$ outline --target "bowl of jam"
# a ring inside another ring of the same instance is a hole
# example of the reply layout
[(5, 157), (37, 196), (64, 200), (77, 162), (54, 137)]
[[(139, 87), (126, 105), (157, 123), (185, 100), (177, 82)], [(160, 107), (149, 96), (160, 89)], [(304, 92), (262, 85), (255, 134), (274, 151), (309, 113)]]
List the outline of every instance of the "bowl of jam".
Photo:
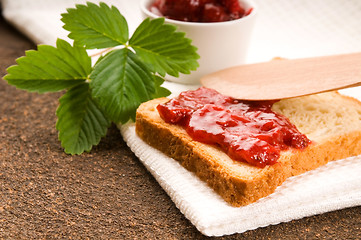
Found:
[(188, 75), (180, 74), (179, 79), (171, 76), (166, 76), (166, 80), (187, 84), (198, 84), (201, 77), (207, 74), (230, 67), (246, 63), (247, 51), (249, 47), (257, 13), (257, 7), (248, 0), (141, 0), (141, 10), (144, 18), (155, 18), (164, 17), (166, 23), (175, 25), (179, 31), (185, 32), (187, 37), (191, 39), (193, 44), (198, 48), (199, 60), (199, 68), (195, 71)]

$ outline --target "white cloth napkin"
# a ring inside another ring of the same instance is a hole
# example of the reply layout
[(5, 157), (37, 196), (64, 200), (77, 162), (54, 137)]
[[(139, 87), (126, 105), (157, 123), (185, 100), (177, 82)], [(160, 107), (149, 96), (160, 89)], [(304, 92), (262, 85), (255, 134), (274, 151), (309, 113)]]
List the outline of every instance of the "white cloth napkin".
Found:
[[(147, 145), (136, 136), (134, 129), (134, 123), (120, 126), (122, 135), (130, 148), (138, 157), (168, 194), (180, 210), (197, 228), (202, 233), (209, 236), (219, 236), (241, 232), (343, 208), (361, 205), (361, 156), (354, 157), (329, 163), (325, 166), (298, 176), (290, 178), (271, 195), (245, 207), (236, 208), (229, 205), (225, 202), (203, 182), (179, 165), (176, 161)], [(355, 0), (302, 0), (298, 1), (278, 0), (268, 1), (256, 0), (259, 11), (259, 15), (250, 49), (248, 62), (267, 61), (276, 56), (295, 58), (354, 52), (361, 51), (361, 1)], [(64, 0), (60, 1), (38, 0), (2, 0), (3, 13), (5, 18), (36, 43), (42, 43), (54, 45), (57, 37), (66, 39), (67, 32), (61, 28), (60, 13), (64, 12), (67, 7), (73, 7), (75, 3), (84, 3), (84, 0)], [(131, 33), (141, 20), (138, 5), (139, 0), (102, 0), (105, 2), (117, 6), (127, 19), (130, 24)], [(168, 82), (164, 84), (176, 95), (182, 90), (193, 89), (198, 86), (188, 86)], [(353, 96), (361, 100), (361, 88), (342, 90), (342, 93)]]

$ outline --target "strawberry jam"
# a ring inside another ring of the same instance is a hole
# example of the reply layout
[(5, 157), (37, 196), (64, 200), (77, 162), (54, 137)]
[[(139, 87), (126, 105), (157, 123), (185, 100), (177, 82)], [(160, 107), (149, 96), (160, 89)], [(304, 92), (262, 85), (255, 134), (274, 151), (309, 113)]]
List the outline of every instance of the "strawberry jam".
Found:
[(241, 18), (251, 13), (252, 9), (246, 10), (240, 4), (239, 0), (155, 0), (151, 6), (149, 10), (158, 15), (161, 15), (167, 18), (177, 20), (189, 22), (221, 22), (233, 20)]
[(232, 159), (245, 162), (258, 167), (275, 164), (280, 156), (280, 152), (289, 148), (302, 149), (307, 147), (310, 141), (305, 135), (299, 132), (295, 126), (286, 117), (271, 110), (272, 105), (277, 101), (243, 101), (224, 96), (212, 89), (202, 87), (196, 90), (183, 92), (176, 98), (172, 99), (166, 103), (158, 105), (157, 109), (160, 115), (165, 122), (183, 126), (191, 137), (197, 141), (218, 146), (229, 155)]

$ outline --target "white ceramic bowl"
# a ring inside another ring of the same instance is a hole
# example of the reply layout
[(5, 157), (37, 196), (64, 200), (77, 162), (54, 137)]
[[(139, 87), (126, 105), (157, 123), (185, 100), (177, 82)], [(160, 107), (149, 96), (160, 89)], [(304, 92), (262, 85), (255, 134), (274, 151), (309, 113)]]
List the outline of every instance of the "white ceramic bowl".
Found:
[[(197, 70), (188, 75), (180, 74), (179, 79), (171, 76), (166, 76), (166, 80), (187, 84), (199, 84), (199, 79), (204, 75), (226, 68), (245, 63), (253, 29), (255, 20), (257, 13), (257, 7), (248, 0), (239, 0), (246, 9), (253, 8), (252, 12), (249, 15), (239, 19), (230, 21), (213, 23), (204, 23), (186, 22), (168, 19), (164, 22), (176, 25), (179, 31), (182, 31), (186, 33), (186, 37), (192, 39), (192, 44), (198, 48), (198, 53), (200, 56), (199, 62), (200, 66)], [(150, 6), (154, 0), (141, 0), (141, 10), (144, 18), (148, 17), (152, 19), (161, 17), (149, 11)]]

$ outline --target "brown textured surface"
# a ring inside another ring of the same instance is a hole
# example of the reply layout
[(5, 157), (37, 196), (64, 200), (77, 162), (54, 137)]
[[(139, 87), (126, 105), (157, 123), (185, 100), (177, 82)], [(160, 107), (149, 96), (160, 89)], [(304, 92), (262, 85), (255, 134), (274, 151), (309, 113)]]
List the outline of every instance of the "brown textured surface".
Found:
[[(5, 81), (0, 80), (0, 239), (110, 239), (205, 239), (179, 211), (163, 190), (128, 148), (113, 125), (107, 136), (91, 153), (78, 156), (69, 156), (63, 153), (55, 129), (55, 111), (59, 94), (30, 94), (7, 85)], [(219, 239), (361, 239), (361, 207), (357, 207), (333, 212), (258, 229), (241, 234), (224, 237)], [(14, 63), (16, 58), (23, 55), (25, 50), (34, 47), (31, 43), (9, 26), (0, 17), (0, 75), (4, 76), (6, 67)]]

